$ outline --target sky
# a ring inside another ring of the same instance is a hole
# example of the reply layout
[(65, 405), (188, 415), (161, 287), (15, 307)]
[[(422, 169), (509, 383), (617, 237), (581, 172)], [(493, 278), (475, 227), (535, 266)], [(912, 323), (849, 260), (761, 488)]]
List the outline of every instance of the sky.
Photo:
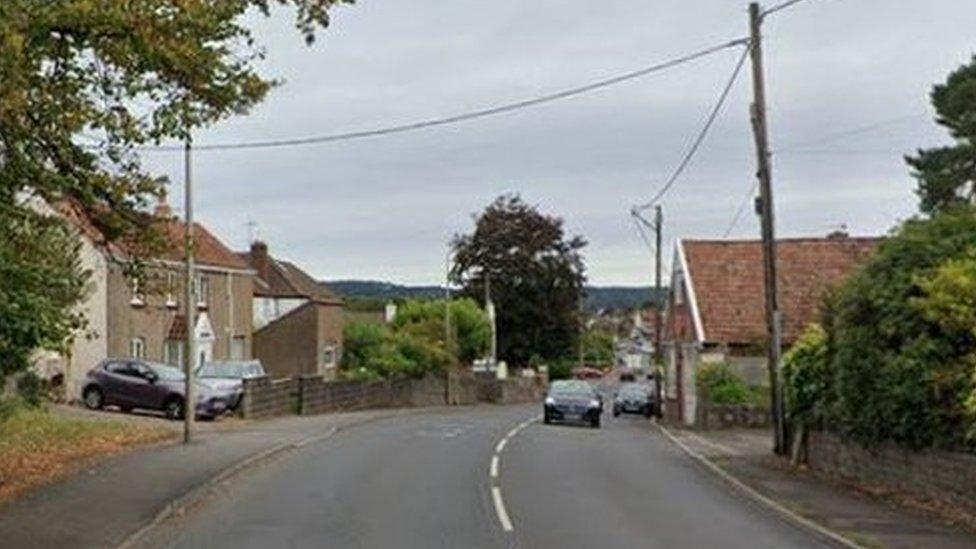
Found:
[[(196, 216), (235, 250), (245, 248), (253, 235), (267, 242), (273, 255), (293, 261), (320, 279), (366, 279), (418, 284), (443, 282), (448, 242), (455, 233), (471, 231), (474, 215), (502, 193), (517, 193), (546, 213), (564, 218), (567, 233), (585, 236), (588, 274), (592, 284), (642, 285), (652, 283), (653, 259), (628, 214), (631, 206), (645, 202), (662, 186), (698, 133), (733, 70), (739, 51), (727, 50), (694, 62), (589, 94), (494, 117), (398, 135), (281, 149), (196, 152), (193, 165)], [(746, 2), (738, 0), (410, 0), (363, 0), (333, 10), (333, 23), (310, 48), (293, 27), (292, 12), (279, 8), (270, 18), (248, 17), (268, 55), (261, 72), (284, 81), (256, 110), (197, 133), (195, 143), (210, 144), (310, 136), (381, 127), (456, 114), (551, 93), (665, 61), (748, 34)], [(932, 86), (976, 54), (976, 3), (971, 0), (807, 0), (767, 18), (764, 43), (778, 236), (821, 236), (845, 226), (852, 235), (881, 235), (918, 210), (913, 181), (902, 155), (947, 142), (945, 132), (934, 123), (927, 96)], [(752, 92), (749, 71), (744, 70), (699, 153), (663, 201), (666, 267), (677, 238), (723, 238), (754, 184), (755, 157), (748, 115)], [(183, 174), (181, 153), (147, 152), (146, 167), (172, 181), (170, 201), (181, 211)], [(757, 238), (760, 230), (750, 203), (730, 232), (730, 238)]]

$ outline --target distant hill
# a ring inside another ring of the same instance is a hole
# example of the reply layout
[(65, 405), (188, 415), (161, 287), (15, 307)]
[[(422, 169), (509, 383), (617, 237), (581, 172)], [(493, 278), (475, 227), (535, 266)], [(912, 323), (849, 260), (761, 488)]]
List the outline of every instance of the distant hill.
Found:
[[(410, 286), (380, 281), (354, 280), (342, 280), (338, 281), (322, 281), (326, 286), (344, 298), (387, 301), (393, 299), (434, 299), (443, 297), (445, 292), (443, 286), (430, 285)], [(586, 307), (591, 310), (606, 309), (633, 309), (644, 305), (650, 301), (652, 294), (652, 287), (600, 286), (590, 286), (586, 288), (587, 294)]]

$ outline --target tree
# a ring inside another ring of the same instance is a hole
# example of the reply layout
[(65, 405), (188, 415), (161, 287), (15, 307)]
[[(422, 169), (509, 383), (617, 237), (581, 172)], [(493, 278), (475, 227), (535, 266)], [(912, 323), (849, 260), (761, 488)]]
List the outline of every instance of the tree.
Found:
[[(490, 339), (490, 323), (487, 315), (473, 299), (460, 299), (450, 301), (450, 310), (452, 333), (452, 348), (447, 351), (458, 361), (469, 364), (475, 360), (483, 357), (488, 350)], [(428, 340), (442, 348), (448, 349), (444, 340), (445, 332), (445, 300), (408, 300), (398, 307), (394, 325), (397, 333), (410, 333)]]
[(63, 351), (77, 332), (85, 327), (85, 318), (73, 307), (84, 295), (88, 273), (82, 270), (79, 257), (79, 244), (63, 223), (30, 211), (22, 215), (0, 208), (0, 227), (4, 227), (0, 245), (0, 387), (7, 375), (23, 370), (29, 362), (32, 351), (39, 348)]
[[(135, 255), (150, 255), (160, 243), (145, 212), (153, 198), (163, 193), (165, 182), (142, 169), (137, 147), (171, 138), (188, 139), (192, 130), (247, 111), (263, 99), (276, 82), (260, 77), (254, 65), (264, 54), (243, 21), (246, 11), (258, 11), (267, 15), (272, 5), (290, 5), (297, 10), (296, 25), (309, 42), (328, 21), (327, 9), (340, 0), (61, 0), (57, 1), (3, 0), (0, 4), (0, 153), (0, 234), (39, 230), (54, 249), (66, 249), (66, 235), (32, 210), (39, 199), (55, 207), (70, 204), (90, 221), (107, 242), (124, 239)], [(79, 322), (72, 310), (83, 295), (73, 290), (84, 285), (84, 272), (59, 259), (10, 253), (3, 267), (0, 290), (9, 295), (28, 291), (37, 273), (61, 277), (42, 281), (57, 288), (71, 288), (37, 309), (2, 306), (0, 324), (21, 334), (6, 333), (4, 366), (8, 371), (26, 368), (29, 349), (19, 345), (62, 346), (71, 332), (62, 328)]]
[(906, 161), (913, 169), (913, 174), (919, 181), (917, 192), (920, 198), (922, 211), (931, 214), (951, 206), (976, 201), (976, 56), (970, 63), (952, 73), (944, 84), (935, 86), (931, 94), (931, 101), (937, 113), (937, 122), (947, 128), (952, 138), (957, 142), (953, 145), (918, 151), (916, 156), (906, 157)]
[(592, 327), (584, 331), (583, 338), (584, 361), (588, 365), (613, 367), (615, 355), (614, 346), (614, 334), (605, 330)]
[(455, 236), (452, 244), (455, 254), (455, 261), (451, 273), (451, 280), (462, 287), (465, 295), (483, 303), (485, 296), (486, 282), (489, 278), (491, 297), (495, 305), (499, 357), (514, 365), (525, 365), (535, 355), (548, 361), (574, 353), (580, 324), (579, 305), (586, 277), (584, 261), (580, 252), (587, 244), (580, 236), (566, 238), (562, 219), (540, 213), (537, 208), (526, 204), (518, 195), (506, 195), (498, 198), (475, 218), (475, 229), (472, 234)]

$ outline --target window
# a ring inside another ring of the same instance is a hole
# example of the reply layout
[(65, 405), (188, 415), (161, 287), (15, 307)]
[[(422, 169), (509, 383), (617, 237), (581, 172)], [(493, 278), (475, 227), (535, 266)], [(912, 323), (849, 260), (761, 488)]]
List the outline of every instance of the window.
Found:
[(234, 336), (231, 341), (231, 360), (245, 360), (247, 357), (247, 342), (245, 336)]
[(202, 274), (199, 274), (197, 280), (197, 304), (198, 308), (207, 308), (210, 300), (210, 289), (209, 278)]
[(129, 354), (131, 358), (140, 359), (145, 359), (145, 339), (141, 337), (135, 337), (130, 340)]
[(165, 341), (163, 350), (164, 362), (169, 365), (177, 367), (182, 367), (183, 341), (170, 339)]
[(333, 344), (328, 344), (323, 347), (322, 356), (322, 368), (327, 369), (335, 368), (337, 365), (338, 354), (336, 346)]
[(131, 290), (132, 296), (129, 304), (134, 307), (141, 307), (145, 305), (145, 296), (143, 295), (140, 278), (136, 277), (131, 280)]
[(166, 306), (169, 308), (174, 309), (179, 305), (176, 298), (177, 284), (176, 285), (177, 275), (175, 272), (169, 271), (166, 276)]

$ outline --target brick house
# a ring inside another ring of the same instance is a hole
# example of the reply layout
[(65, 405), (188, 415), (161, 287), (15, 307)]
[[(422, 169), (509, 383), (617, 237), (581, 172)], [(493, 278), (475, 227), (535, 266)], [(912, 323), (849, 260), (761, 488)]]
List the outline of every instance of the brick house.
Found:
[[(147, 261), (144, 280), (140, 284), (125, 275), (126, 249), (120, 244), (104, 245), (98, 231), (84, 219), (68, 210), (62, 213), (77, 227), (81, 240), (82, 267), (91, 270), (89, 294), (82, 306), (89, 323), (88, 334), (77, 337), (68, 356), (46, 359), (59, 363), (52, 368), (48, 363), (47, 371), (57, 370), (65, 374), (65, 398), (73, 400), (79, 397), (83, 378), (89, 369), (105, 358), (133, 357), (181, 366), (186, 338), (185, 317), (188, 305), (185, 301), (183, 255), (184, 223), (172, 214), (167, 205), (163, 204), (155, 212), (164, 240), (164, 249), (158, 256)], [(195, 223), (196, 258), (198, 302), (190, 305), (196, 310), (197, 318), (194, 334), (197, 346), (196, 365), (208, 360), (247, 359), (251, 357), (251, 340), (252, 298), (255, 272), (201, 224)]]
[(301, 375), (321, 375), (328, 379), (336, 378), (343, 339), (344, 309), (343, 301), (310, 275), (292, 263), (274, 258), (268, 252), (268, 244), (258, 241), (251, 244), (250, 251), (238, 253), (238, 257), (249, 265), (257, 274), (253, 295), (254, 356), (261, 360), (268, 374), (277, 378)]
[[(752, 386), (768, 385), (764, 346), (766, 340), (765, 295), (761, 242), (757, 240), (680, 240), (676, 246), (671, 275), (671, 286), (665, 317), (664, 335), (666, 408), (669, 419), (693, 425), (696, 417), (696, 371), (702, 363), (728, 363)], [(855, 238), (839, 233), (827, 237), (782, 239), (777, 241), (777, 275), (780, 306), (783, 316), (783, 344), (785, 349), (799, 337), (809, 324), (818, 321), (825, 292), (840, 283), (868, 258), (880, 242), (879, 238)]]

